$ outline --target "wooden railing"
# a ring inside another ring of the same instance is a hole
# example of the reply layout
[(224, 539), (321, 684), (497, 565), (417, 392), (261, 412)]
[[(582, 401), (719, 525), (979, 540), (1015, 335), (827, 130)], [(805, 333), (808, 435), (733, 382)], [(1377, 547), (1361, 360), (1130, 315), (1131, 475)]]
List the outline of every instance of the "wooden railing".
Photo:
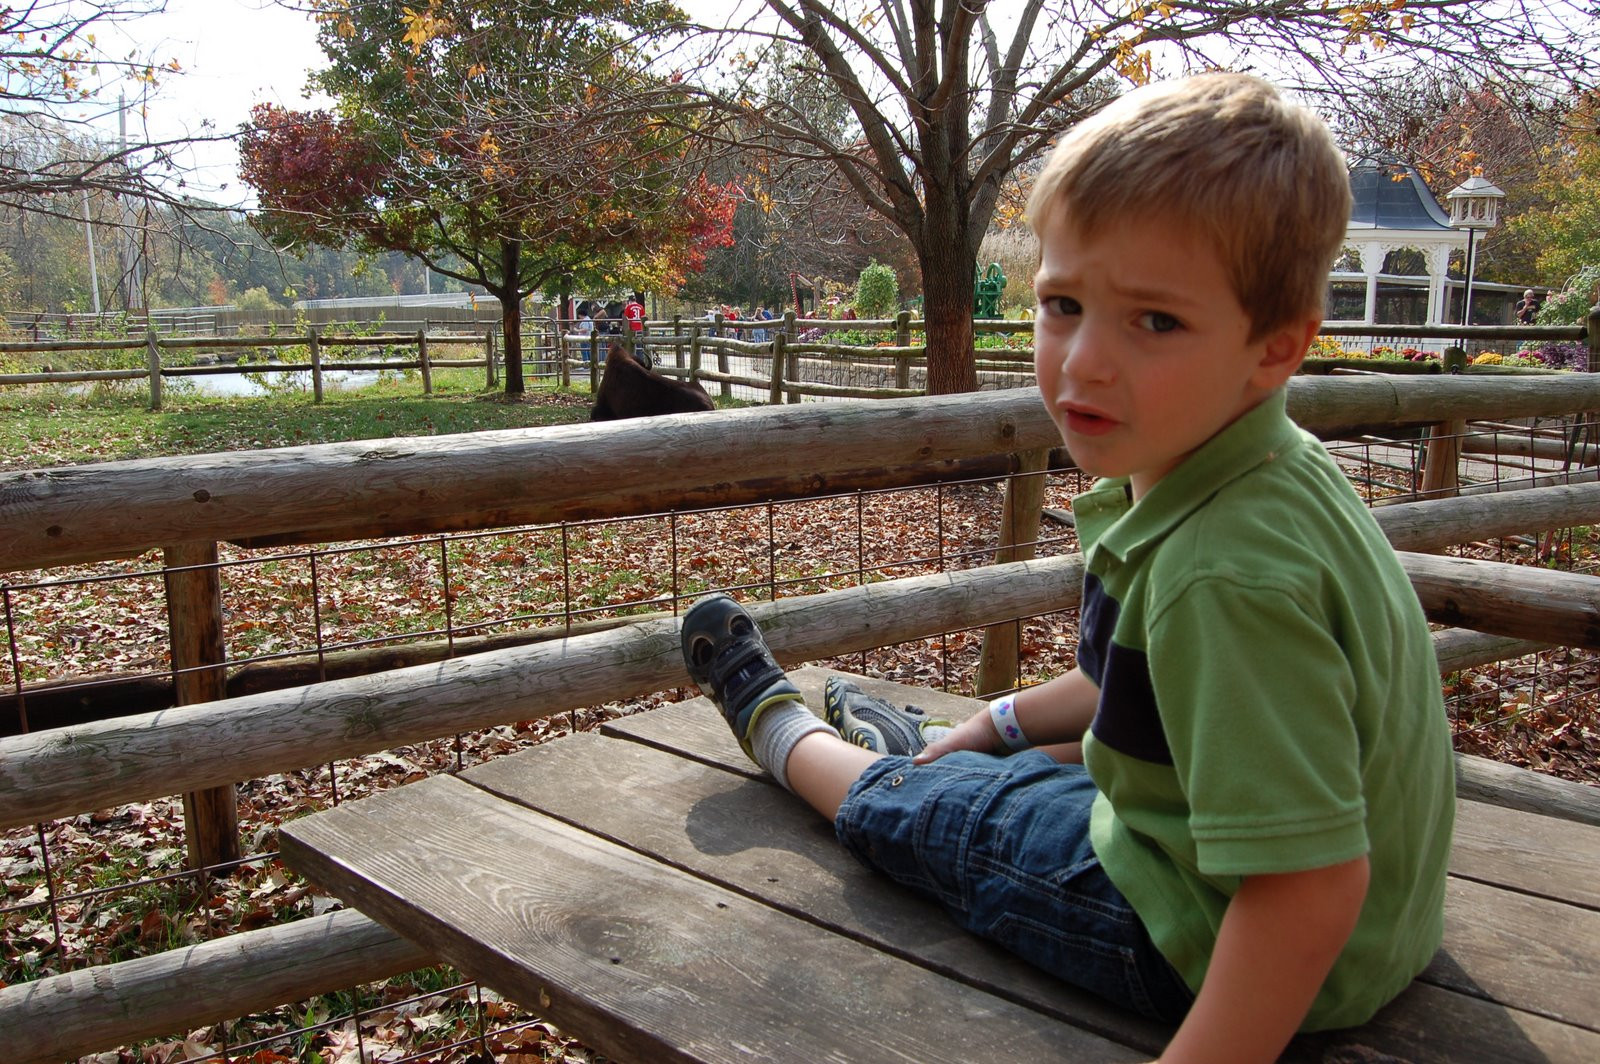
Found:
[[(791, 313), (774, 320), (683, 319), (651, 323), (638, 340), (653, 354), (658, 372), (683, 379), (718, 383), (723, 398), (731, 398), (734, 385), (762, 391), (770, 404), (797, 403), (803, 398), (901, 398), (925, 393), (915, 382), (926, 377), (926, 343), (913, 343), (914, 337), (925, 332), (925, 322), (902, 312), (897, 318), (864, 320), (798, 319)], [(1587, 343), (1591, 369), (1600, 369), (1600, 307), (1595, 307), (1586, 326), (1325, 325), (1320, 334), (1325, 337), (1358, 338), (1373, 343), (1406, 340), (1452, 342), (1475, 346), (1496, 342), (1558, 341)], [(592, 390), (598, 387), (601, 358), (583, 356), (590, 351), (601, 357), (609, 341), (635, 342), (632, 335), (594, 337), (570, 331), (570, 324), (552, 320), (551, 331), (559, 337), (557, 357), (564, 385), (570, 385), (573, 371), (587, 372)], [(976, 347), (976, 370), (996, 381), (1024, 385), (1032, 378), (1032, 346)], [(830, 384), (806, 379), (805, 366), (877, 371), (888, 360), (893, 361), (894, 385)], [(1439, 360), (1416, 363), (1361, 360), (1350, 363), (1353, 368), (1399, 373), (1437, 374), (1445, 371)], [(1033, 322), (977, 319), (973, 322), (976, 336), (1012, 336), (1032, 332)], [(893, 342), (871, 347), (827, 342), (826, 333), (842, 331), (892, 332)], [(732, 372), (730, 357), (767, 360), (767, 377)], [(1538, 371), (1469, 365), (1465, 372), (1487, 375), (1513, 375)], [(1309, 359), (1307, 371), (1326, 372), (1334, 360)], [(750, 339), (750, 334), (766, 334), (767, 339)]]
[[(309, 373), (315, 402), (324, 401), (324, 373), (340, 371), (420, 371), (425, 395), (433, 393), (432, 371), (437, 368), (485, 368), (487, 387), (494, 387), (498, 378), (496, 335), (492, 330), (477, 334), (412, 332), (360, 335), (326, 334), (314, 327), (297, 334), (283, 333), (267, 336), (207, 337), (163, 337), (151, 330), (142, 338), (118, 340), (59, 340), (31, 342), (0, 342), (0, 355), (88, 352), (145, 351), (144, 369), (46, 370), (35, 372), (0, 374), (0, 387), (37, 384), (65, 384), (136, 380), (147, 380), (152, 411), (163, 408), (163, 380), (223, 374)], [(207, 365), (175, 365), (163, 363), (163, 353), (270, 349), (304, 347), (309, 355), (307, 362), (236, 362)], [(415, 347), (417, 356), (407, 359), (328, 360), (324, 353), (329, 348)], [(481, 347), (484, 355), (476, 358), (439, 358), (434, 352), (445, 346)]]
[[(686, 499), (743, 498), (759, 486), (817, 484), (868, 465), (910, 468), (1050, 447), (1057, 433), (1035, 395), (1013, 391), (867, 404), (811, 404), (652, 420), (149, 460), (0, 475), (0, 571), (124, 556), (161, 545), (190, 563), (219, 540), (325, 541), (438, 527), (473, 528), (666, 510)], [(675, 620), (658, 619), (597, 633), (277, 691), (0, 739), (0, 826), (11, 827), (182, 791), (201, 794), (253, 778), (428, 739), (669, 689), (684, 683)], [(238, 1015), (417, 967), (428, 958), (362, 917), (349, 913), (241, 934), (164, 954), (0, 989), (0, 1025), (25, 1061), (59, 1059), (223, 1015)], [(1080, 594), (1080, 558), (1010, 562), (753, 605), (775, 652), (785, 663), (810, 660), (1069, 608)], [(1290, 385), (1290, 412), (1326, 439), (1372, 430), (1491, 418), (1508, 419), (1600, 410), (1600, 375), (1539, 378), (1298, 378)], [(1512, 639), (1600, 647), (1600, 582), (1592, 577), (1407, 554), (1403, 560), (1430, 615)], [(1397, 546), (1412, 552), (1515, 531), (1600, 523), (1600, 483), (1385, 507), (1378, 517)], [(1501, 793), (1497, 768), (1466, 760), (1462, 786)], [(203, 589), (175, 608), (220, 626), (216, 597)], [(1542, 803), (1569, 800), (1557, 782), (1519, 784)], [(1456, 666), (1476, 653), (1470, 648), (1445, 661)], [(217, 662), (174, 661), (175, 668), (206, 667)], [(1521, 653), (1501, 639), (1492, 653)]]
[[(926, 345), (912, 342), (926, 324), (904, 312), (892, 319), (797, 319), (792, 313), (774, 320), (674, 319), (651, 323), (638, 340), (650, 350), (659, 372), (682, 379), (716, 383), (724, 400), (732, 398), (735, 385), (761, 391), (769, 404), (798, 403), (804, 398), (902, 398), (925, 394), (915, 381), (926, 376)], [(498, 384), (497, 333), (384, 333), (362, 336), (329, 334), (314, 326), (304, 332), (248, 337), (163, 337), (150, 330), (140, 339), (0, 342), (0, 354), (145, 350), (143, 369), (61, 370), (0, 374), (0, 386), (145, 380), (152, 410), (162, 409), (162, 380), (220, 374), (309, 373), (315, 403), (324, 400), (324, 373), (339, 371), (420, 371), (424, 394), (432, 394), (432, 369), (482, 367), (489, 389)], [(1321, 335), (1379, 340), (1459, 340), (1464, 343), (1541, 340), (1588, 342), (1590, 368), (1600, 368), (1600, 307), (1596, 307), (1587, 327), (1328, 325)], [(603, 351), (614, 339), (633, 346), (633, 334), (599, 335), (572, 332), (572, 323), (548, 319), (549, 349), (528, 345), (530, 376), (557, 376), (563, 386), (570, 386), (575, 372), (588, 375), (591, 392), (597, 390)], [(304, 347), (309, 361), (199, 365), (164, 365), (163, 352), (250, 349)], [(1033, 375), (1031, 346), (977, 347), (976, 371), (994, 381), (1025, 385)], [(834, 384), (807, 379), (806, 366), (861, 372), (880, 369), (887, 360), (893, 363), (894, 385)], [(327, 360), (327, 348), (415, 346), (415, 359)], [(827, 342), (826, 333), (842, 331), (892, 332), (892, 342), (871, 347)], [(1031, 333), (1031, 321), (974, 320), (976, 336)], [(730, 359), (740, 357), (767, 360), (770, 369), (764, 378), (733, 372)], [(482, 358), (440, 359), (432, 351), (446, 345), (482, 346)], [(1439, 362), (1383, 364), (1385, 372), (1439, 373)], [(548, 350), (554, 371), (540, 372), (539, 351)], [(1468, 372), (1498, 374), (1497, 367), (1471, 367)]]

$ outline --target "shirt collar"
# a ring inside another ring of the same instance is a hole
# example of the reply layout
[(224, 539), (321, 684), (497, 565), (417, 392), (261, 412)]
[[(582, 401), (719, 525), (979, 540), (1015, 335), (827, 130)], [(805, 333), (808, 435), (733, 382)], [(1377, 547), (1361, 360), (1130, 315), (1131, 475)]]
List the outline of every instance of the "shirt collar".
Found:
[(1228, 483), (1301, 443), (1303, 436), (1286, 414), (1286, 390), (1280, 388), (1212, 437), (1165, 476), (1134, 506), (1127, 477), (1107, 478), (1073, 500), (1073, 511), (1085, 555), (1098, 546), (1124, 562), (1133, 551), (1166, 535)]

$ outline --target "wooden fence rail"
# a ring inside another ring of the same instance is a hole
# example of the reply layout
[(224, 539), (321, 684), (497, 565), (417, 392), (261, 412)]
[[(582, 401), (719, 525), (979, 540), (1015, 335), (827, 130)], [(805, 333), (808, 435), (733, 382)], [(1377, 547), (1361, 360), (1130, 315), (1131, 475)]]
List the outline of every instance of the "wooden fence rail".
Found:
[[(681, 319), (650, 323), (636, 341), (657, 353), (672, 351), (673, 364), (657, 357), (657, 371), (681, 379), (720, 383), (723, 397), (732, 397), (732, 385), (765, 390), (770, 381), (730, 371), (729, 356), (771, 359), (770, 403), (799, 402), (802, 397), (900, 398), (925, 392), (911, 386), (913, 370), (925, 371), (926, 346), (912, 344), (912, 333), (925, 333), (925, 322), (903, 313), (896, 319), (850, 320), (784, 318), (771, 320)], [(1490, 326), (1326, 324), (1319, 335), (1331, 337), (1360, 337), (1372, 341), (1427, 340), (1469, 343), (1545, 341), (1588, 342), (1590, 367), (1600, 368), (1600, 309), (1596, 307), (1585, 326)], [(565, 333), (560, 322), (555, 320), (563, 384), (569, 383), (572, 369), (587, 369), (594, 388), (600, 372), (598, 357), (576, 358), (573, 353), (599, 355), (613, 338), (632, 344), (634, 338)], [(975, 350), (976, 368), (998, 384), (1010, 376), (1024, 378), (1032, 376), (1032, 347), (980, 347)], [(884, 360), (894, 360), (895, 385), (803, 383), (802, 365), (880, 370)], [(847, 331), (892, 332), (894, 344), (868, 346), (827, 342), (825, 333)], [(1032, 321), (975, 319), (975, 336), (1031, 333)], [(1321, 358), (1308, 360), (1306, 372), (1371, 371), (1370, 359)], [(1388, 362), (1381, 371), (1388, 373), (1438, 374), (1443, 371), (1438, 361), (1422, 363)], [(1487, 375), (1539, 374), (1550, 371), (1528, 368), (1473, 365), (1466, 372)], [(702, 365), (706, 353), (717, 357), (715, 370)], [(767, 339), (748, 339), (751, 333), (762, 333)]]
[[(673, 350), (676, 364), (658, 366), (668, 376), (720, 383), (723, 398), (732, 398), (732, 385), (770, 391), (770, 401), (797, 403), (804, 396), (823, 398), (901, 398), (924, 393), (911, 385), (914, 369), (925, 364), (926, 346), (911, 344), (912, 333), (925, 331), (925, 323), (904, 312), (895, 319), (840, 320), (783, 318), (771, 320), (673, 319), (665, 332), (662, 323), (650, 323), (639, 341), (651, 348)], [(495, 334), (490, 330), (469, 339), (458, 333), (383, 333), (366, 336), (324, 335), (316, 327), (304, 333), (254, 337), (161, 337), (150, 330), (143, 339), (0, 342), (0, 353), (148, 350), (146, 369), (58, 371), (0, 374), (0, 387), (54, 383), (85, 383), (148, 379), (151, 410), (162, 408), (162, 378), (268, 372), (311, 373), (314, 402), (323, 401), (323, 373), (337, 371), (419, 370), (426, 395), (431, 393), (433, 367), (485, 367), (488, 388), (497, 385)], [(1417, 326), (1338, 324), (1324, 326), (1323, 335), (1388, 339), (1459, 339), (1464, 341), (1531, 340), (1589, 341), (1589, 366), (1600, 367), (1600, 308), (1596, 308), (1587, 327), (1521, 326)], [(592, 390), (598, 388), (600, 351), (614, 338), (632, 344), (633, 338), (570, 333), (559, 320), (550, 319), (551, 347), (561, 385), (570, 385), (573, 369), (587, 370)], [(311, 363), (266, 363), (230, 366), (162, 366), (161, 351), (278, 347), (305, 346), (311, 350)], [(885, 358), (894, 360), (894, 386), (803, 382), (802, 364), (878, 367)], [(1029, 376), (1033, 350), (1025, 348), (978, 348), (977, 369), (987, 374)], [(326, 362), (320, 356), (321, 348), (339, 346), (414, 346), (419, 350), (417, 359)], [(894, 331), (894, 344), (869, 347), (802, 338), (808, 334), (840, 331)], [(771, 380), (730, 373), (729, 355), (772, 359)], [(483, 344), (483, 359), (430, 359), (429, 344)], [(975, 334), (1011, 335), (1032, 331), (1031, 321), (974, 320)], [(701, 368), (700, 355), (707, 352), (717, 356), (716, 370)], [(1496, 367), (1472, 367), (1472, 372), (1499, 373), (1532, 372)], [(734, 338), (753, 333), (770, 337), (760, 341)], [(1432, 363), (1414, 370), (1437, 371)]]
[[(41, 384), (65, 384), (144, 379), (149, 380), (151, 410), (161, 410), (163, 379), (222, 374), (311, 373), (315, 402), (322, 402), (324, 373), (338, 371), (421, 371), (425, 394), (432, 394), (432, 369), (485, 367), (489, 386), (496, 381), (494, 332), (477, 334), (412, 332), (363, 335), (324, 335), (314, 327), (303, 333), (230, 337), (161, 337), (152, 331), (140, 339), (97, 341), (0, 342), (0, 354), (30, 354), (62, 352), (147, 351), (145, 369), (95, 370), (43, 370), (35, 372), (0, 374), (0, 387)], [(212, 365), (162, 365), (161, 353), (194, 350), (249, 350), (306, 346), (312, 354), (309, 363), (253, 362)], [(330, 361), (321, 358), (322, 349), (339, 347), (416, 347), (416, 358)], [(440, 359), (431, 352), (443, 346), (482, 346), (483, 358)]]
[[(864, 463), (912, 466), (1048, 447), (1058, 440), (1036, 397), (1005, 392), (928, 400), (722, 412), (625, 426), (591, 425), (121, 463), (0, 475), (0, 569), (34, 568), (135, 553), (154, 546), (269, 535), (343, 538), (353, 511), (402, 527), (413, 518), (478, 527), (660, 509), (717, 481), (749, 489), (748, 469), (760, 468), (774, 484), (826, 479)], [(245, 779), (509, 721), (532, 719), (683, 683), (674, 620), (660, 619), (556, 641), (239, 698), (201, 700), (179, 712), (152, 713), (0, 739), (0, 825), (15, 826), (173, 792), (204, 793)], [(202, 1021), (213, 1012), (201, 981), (232, 971), (227, 1011), (238, 1015), (321, 987), (321, 976), (285, 984), (281, 965), (253, 973), (248, 957), (279, 956), (289, 939), (336, 966), (351, 947), (372, 959), (363, 979), (412, 968), (419, 958), (355, 919), (314, 947), (300, 924), (231, 937), (180, 953), (0, 989), (0, 1030), (37, 1032), (55, 1058)], [(780, 659), (810, 660), (1061, 609), (1078, 600), (1081, 558), (1015, 562), (870, 585), (753, 607)], [(1600, 378), (1575, 376), (1518, 379), (1302, 378), (1290, 385), (1291, 414), (1324, 436), (1461, 419), (1502, 419), (1600, 410)], [(1457, 662), (1475, 654), (1520, 652), (1526, 640), (1600, 646), (1600, 583), (1595, 578), (1408, 554), (1403, 560), (1429, 614), (1510, 638), (1454, 651)], [(1584, 485), (1386, 507), (1377, 516), (1396, 544), (1416, 551), (1499, 533), (1600, 522), (1600, 486)], [(175, 985), (192, 987), (155, 1021), (126, 1006)], [(108, 985), (116, 1015), (82, 1024), (85, 1013), (106, 1010)], [(716, 445), (731, 434), (747, 442), (737, 450)], [(526, 469), (544, 474), (532, 488)]]
[[(249, 699), (232, 699), (168, 713), (0, 742), (0, 805), (6, 824), (30, 822), (74, 810), (275, 771), (506, 721), (551, 715), (569, 708), (670, 687), (684, 681), (674, 619), (664, 619), (538, 647), (506, 651)], [(171, 952), (0, 989), (0, 1026), (18, 1040), (22, 1062), (56, 1060), (232, 1015), (245, 1014), (356, 982), (387, 977), (428, 963), (427, 955), (357, 914), (336, 914), (224, 938)], [(777, 656), (786, 661), (806, 660), (1073, 605), (1081, 588), (1081, 555), (904, 579), (751, 606)], [(1581, 787), (1458, 756), (1459, 788), (1474, 797), (1600, 823), (1594, 798)], [(1509, 566), (1403, 554), (1428, 610), (1455, 609), (1460, 585), (1440, 570), (1463, 565), (1484, 600), (1485, 621), (1516, 628), (1499, 593)], [(1593, 628), (1600, 611), (1600, 579), (1546, 573), (1550, 585), (1520, 598), (1539, 613), (1540, 634)], [(1435, 512), (1458, 506), (1458, 499), (1416, 505)]]
[[(0, 830), (114, 805), (209, 788), (428, 740), (671, 689), (685, 682), (675, 619), (665, 618), (570, 638), (301, 687), (186, 706), (181, 713), (159, 711), (0, 739)], [(779, 660), (790, 663), (825, 658), (1060, 610), (1078, 604), (1083, 558), (1074, 554), (895, 580), (750, 606)], [(1600, 577), (1402, 551), (1401, 558), (1426, 611), (1437, 621), (1518, 639), (1600, 649)], [(1417, 505), (1446, 512), (1427, 534), (1411, 524), (1409, 540), (1432, 548), (1453, 542), (1461, 519), (1447, 514), (1455, 499)], [(1600, 523), (1600, 495), (1588, 494), (1578, 512), (1587, 523)], [(1505, 522), (1527, 532), (1532, 508)], [(1567, 520), (1573, 512), (1551, 508), (1549, 520)], [(1496, 498), (1515, 512), (1517, 492)]]
[[(1049, 448), (1059, 437), (1040, 403), (1029, 391), (1014, 391), (857, 405), (818, 404), (657, 419), (647, 424), (613, 423), (133, 461), (0, 475), (0, 571), (32, 569), (257, 536), (285, 542), (323, 542), (411, 533), (422, 527), (488, 528), (601, 516), (627, 516), (682, 507), (687, 499), (714, 505), (716, 494), (749, 494), (749, 469), (761, 469), (769, 487), (810, 477), (822, 491), (826, 471), (914, 465)], [(1502, 380), (1382, 378), (1297, 378), (1290, 387), (1290, 413), (1302, 424), (1325, 435), (1383, 427), (1491, 417), (1508, 418), (1600, 409), (1600, 376), (1566, 375)], [(197, 864), (223, 863), (233, 855), (228, 826), (197, 824), (197, 833), (217, 844), (194, 855)], [(194, 617), (194, 626), (221, 626), (215, 616)], [(198, 667), (222, 661), (216, 656), (186, 663)], [(739, 449), (722, 446), (729, 437), (744, 441)], [(225, 810), (219, 793), (209, 804)]]
[[(424, 531), (463, 530), (657, 512), (748, 494), (740, 485), (813, 480), (820, 492), (838, 472), (951, 461), (1056, 446), (1060, 437), (1036, 395), (1020, 390), (863, 404), (806, 404), (797, 409), (763, 408), (625, 422), (589, 424), (150, 459), (0, 474), (0, 573), (133, 555), (184, 541), (322, 542)], [(1600, 410), (1600, 375), (1570, 374), (1527, 378), (1297, 377), (1289, 385), (1289, 412), (1296, 421), (1327, 440), (1379, 429), (1467, 420), (1518, 418)]]

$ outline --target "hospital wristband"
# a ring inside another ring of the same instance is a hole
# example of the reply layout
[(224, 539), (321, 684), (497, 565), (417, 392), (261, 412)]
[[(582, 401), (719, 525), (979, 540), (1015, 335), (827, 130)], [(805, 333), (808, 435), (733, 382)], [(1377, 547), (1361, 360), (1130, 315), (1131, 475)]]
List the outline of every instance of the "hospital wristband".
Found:
[(1016, 717), (1015, 708), (1015, 694), (1007, 694), (989, 702), (988, 709), (991, 722), (1007, 750), (1014, 752), (1029, 748), (1031, 744), (1022, 731)]

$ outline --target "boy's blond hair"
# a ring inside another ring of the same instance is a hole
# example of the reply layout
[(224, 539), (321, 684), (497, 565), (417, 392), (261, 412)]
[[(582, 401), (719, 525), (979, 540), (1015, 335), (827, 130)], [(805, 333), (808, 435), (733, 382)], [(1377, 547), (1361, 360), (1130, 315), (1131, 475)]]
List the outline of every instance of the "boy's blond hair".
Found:
[(1050, 156), (1029, 198), (1026, 216), (1039, 234), (1054, 212), (1065, 210), (1069, 226), (1088, 239), (1112, 223), (1147, 218), (1183, 228), (1214, 245), (1238, 300), (1252, 322), (1251, 342), (1309, 313), (1321, 317), (1331, 265), (1345, 240), (1350, 208), (1349, 178), (1344, 159), (1325, 124), (1308, 110), (1283, 98), (1272, 85), (1248, 75), (1217, 73), (1149, 85), (1129, 92), (1069, 131)]

